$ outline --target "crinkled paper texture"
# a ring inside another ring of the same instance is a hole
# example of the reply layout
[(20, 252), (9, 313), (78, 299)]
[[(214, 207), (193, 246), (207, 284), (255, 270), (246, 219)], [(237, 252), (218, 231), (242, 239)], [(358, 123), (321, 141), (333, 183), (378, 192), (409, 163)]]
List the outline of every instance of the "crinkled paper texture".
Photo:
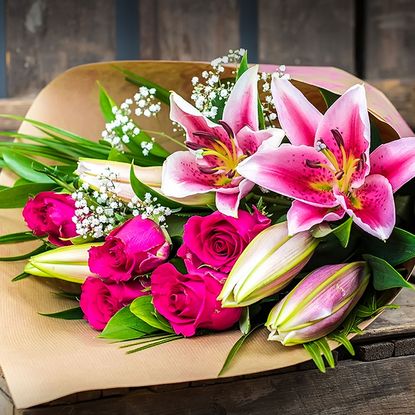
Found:
[[(17, 408), (23, 408), (50, 401), (75, 392), (100, 389), (143, 386), (210, 379), (216, 377), (230, 349), (241, 334), (236, 330), (213, 335), (177, 341), (129, 355), (116, 345), (97, 338), (97, 333), (83, 321), (64, 321), (40, 316), (37, 312), (52, 312), (72, 307), (74, 303), (52, 295), (57, 286), (32, 277), (12, 284), (11, 279), (22, 271), (24, 262), (10, 263), (0, 262), (0, 331), (2, 338), (0, 345), (0, 363)], [(103, 119), (99, 113), (97, 79), (118, 102), (133, 95), (136, 88), (124, 80), (122, 75), (113, 69), (110, 62), (77, 67), (58, 77), (39, 94), (29, 112), (28, 117), (50, 123), (93, 139), (98, 139), (103, 128)], [(225, 376), (241, 375), (289, 366), (307, 360), (308, 356), (301, 347), (283, 347), (276, 343), (266, 342), (267, 332), (263, 330), (256, 333), (248, 342)], [(170, 89), (174, 89), (188, 98), (190, 94), (190, 79), (206, 68), (206, 64), (180, 62), (117, 62), (120, 66), (127, 68)], [(338, 93), (344, 92), (350, 85), (361, 81), (343, 71), (332, 68), (287, 67), (287, 71), (311, 100), (321, 107), (323, 102), (314, 84)], [(367, 84), (369, 105), (387, 140), (412, 134), (409, 128), (384, 95)], [(0, 235), (25, 230), (19, 209), (0, 210)], [(0, 256), (18, 255), (33, 249), (34, 243), (0, 246)], [(170, 124), (166, 115), (160, 118), (161, 125), (154, 124), (154, 120), (144, 120), (145, 128), (160, 129)], [(11, 184), (14, 180), (11, 174), (3, 171), (0, 177), (0, 184)], [(35, 132), (28, 124), (22, 124), (21, 132)], [(269, 66), (263, 66), (262, 70), (273, 69)]]

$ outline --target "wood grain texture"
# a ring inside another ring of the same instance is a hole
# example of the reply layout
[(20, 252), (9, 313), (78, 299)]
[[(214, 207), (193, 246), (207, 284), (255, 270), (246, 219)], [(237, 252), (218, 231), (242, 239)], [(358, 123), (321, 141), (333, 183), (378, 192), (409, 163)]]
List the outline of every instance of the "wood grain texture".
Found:
[(224, 415), (251, 414), (251, 415), (283, 413), (287, 415), (308, 414), (333, 415), (355, 414), (364, 415), (389, 415), (393, 413), (404, 415), (414, 414), (415, 408), (415, 356), (406, 356), (368, 363), (351, 361), (340, 362), (337, 368), (322, 374), (315, 370), (268, 375), (264, 374), (253, 379), (242, 379), (212, 384), (199, 384), (198, 386), (154, 391), (145, 388), (137, 389), (125, 395), (94, 401), (50, 407), (40, 407), (18, 411), (23, 415), (50, 415), (54, 414), (67, 415), (76, 413), (78, 415), (119, 415), (134, 414), (147, 415), (154, 414), (167, 415), (171, 414)]
[(177, 0), (173, 1), (165, 0), (140, 0), (140, 46), (142, 59), (211, 60), (216, 57), (227, 53), (229, 49), (239, 48), (239, 8), (237, 0)]
[(415, 2), (412, 0), (372, 0), (365, 1), (366, 7), (364, 27), (365, 75), (367, 79), (409, 78), (414, 79), (415, 54), (414, 55), (415, 41)]
[(310, 2), (302, 0), (258, 0), (259, 10), (259, 55), (261, 63), (268, 63), (304, 65), (336, 66), (353, 72), (355, 67), (354, 56), (354, 1), (348, 0), (336, 2), (335, 7), (331, 0), (317, 0)]
[(69, 2), (50, 0), (14, 0), (7, 1), (6, 14), (6, 31), (8, 96), (19, 96), (37, 92), (53, 78), (66, 69), (82, 63), (115, 59), (115, 0), (91, 0), (87, 1), (79, 0), (73, 0)]

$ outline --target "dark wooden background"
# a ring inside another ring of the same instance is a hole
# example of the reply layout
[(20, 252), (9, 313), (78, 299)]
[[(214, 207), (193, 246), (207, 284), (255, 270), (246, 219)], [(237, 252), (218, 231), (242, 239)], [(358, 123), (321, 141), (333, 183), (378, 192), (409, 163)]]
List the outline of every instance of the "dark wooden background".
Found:
[(415, 0), (405, 0), (183, 0), (0, 0), (0, 98), (10, 98), (0, 103), (9, 110), (24, 111), (33, 96), (56, 75), (68, 68), (83, 63), (115, 59), (157, 59), (210, 60), (225, 53), (230, 48), (249, 47), (250, 60), (265, 63), (338, 66), (372, 82), (389, 96), (411, 125), (415, 125)]

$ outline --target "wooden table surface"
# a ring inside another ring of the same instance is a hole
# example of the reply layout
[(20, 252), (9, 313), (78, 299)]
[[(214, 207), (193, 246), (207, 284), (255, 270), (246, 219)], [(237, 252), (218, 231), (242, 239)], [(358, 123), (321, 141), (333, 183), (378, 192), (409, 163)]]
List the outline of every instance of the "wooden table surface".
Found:
[(280, 414), (288, 415), (307, 414), (336, 415), (351, 414), (368, 415), (415, 414), (415, 292), (408, 289), (401, 292), (395, 303), (400, 305), (399, 309), (385, 311), (363, 334), (354, 339), (356, 355), (353, 359), (340, 348), (336, 354), (338, 360), (336, 369), (330, 369), (323, 375), (309, 362), (280, 370), (239, 377), (208, 381), (146, 387), (84, 392), (62, 398), (44, 405), (26, 409), (15, 410), (4, 378), (0, 376), (0, 415), (77, 415), (178, 414), (216, 415), (233, 414)]

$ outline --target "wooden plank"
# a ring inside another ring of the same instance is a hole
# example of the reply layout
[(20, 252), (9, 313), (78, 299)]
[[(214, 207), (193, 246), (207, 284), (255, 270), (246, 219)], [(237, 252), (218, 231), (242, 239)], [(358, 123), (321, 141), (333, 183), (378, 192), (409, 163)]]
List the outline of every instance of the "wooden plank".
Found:
[[(28, 98), (1, 99), (0, 100), (0, 114), (9, 114), (16, 115), (25, 116), (34, 98)], [(10, 119), (0, 118), (0, 131), (11, 131), (16, 130), (20, 127), (20, 122)]]
[(145, 59), (210, 60), (227, 53), (228, 50), (238, 48), (239, 42), (239, 8), (237, 0), (177, 0), (173, 2), (168, 0), (140, 0), (140, 58)]
[(354, 55), (354, 0), (346, 0), (336, 3), (334, 8), (332, 0), (317, 0), (310, 2), (302, 0), (258, 0), (259, 8), (259, 57), (261, 63), (267, 63), (305, 65), (336, 66), (353, 72), (355, 68)]
[(399, 336), (412, 336), (415, 332), (415, 291), (407, 289), (401, 291), (394, 303), (399, 305), (401, 308), (386, 310), (365, 330), (364, 335), (354, 338), (354, 342), (367, 342), (372, 341), (375, 339), (391, 339), (396, 338)]
[(101, 0), (91, 0), (86, 2), (82, 0), (73, 0), (69, 2), (49, 0), (15, 0), (8, 2), (6, 12), (8, 96), (19, 96), (36, 92), (58, 74), (69, 68), (83, 63), (113, 59), (115, 55), (115, 0), (106, 0), (104, 8)]
[(60, 406), (32, 408), (20, 411), (24, 415), (49, 415), (54, 414), (67, 415), (75, 413), (79, 415), (120, 415), (140, 413), (140, 415), (153, 414), (164, 415), (182, 413), (203, 415), (220, 414), (245, 414), (282, 413), (292, 415), (301, 413), (327, 415), (357, 414), (362, 415), (376, 414), (383, 415), (394, 413), (413, 415), (415, 408), (415, 394), (413, 393), (415, 373), (415, 356), (405, 356), (371, 362), (344, 361), (339, 363), (338, 367), (323, 374), (314, 369), (305, 371), (280, 374), (265, 374), (254, 379), (241, 379), (226, 383), (206, 384), (188, 388), (155, 392), (142, 388), (123, 396), (101, 400)]
[(365, 31), (364, 36), (365, 40), (364, 49), (366, 59), (364, 65), (365, 73), (365, 77), (369, 79), (407, 78), (414, 79), (415, 53), (414, 54), (415, 22), (415, 2), (412, 0), (371, 0), (365, 2), (366, 6), (365, 19)]

